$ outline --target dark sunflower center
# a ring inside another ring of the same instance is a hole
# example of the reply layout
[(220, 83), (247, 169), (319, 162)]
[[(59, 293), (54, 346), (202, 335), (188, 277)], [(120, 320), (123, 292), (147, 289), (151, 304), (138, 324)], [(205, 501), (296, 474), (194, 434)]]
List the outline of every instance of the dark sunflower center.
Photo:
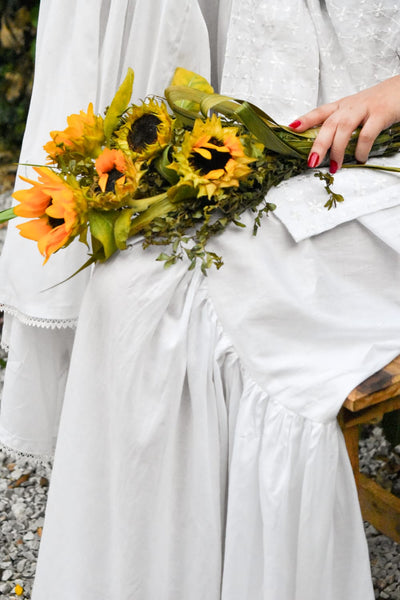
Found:
[[(55, 218), (47, 215), (49, 225), (54, 229), (55, 228), (65, 223), (65, 220), (62, 218)], [(49, 202), (49, 206), (51, 206), (53, 203), (52, 197)]]
[[(206, 158), (196, 152), (191, 154), (189, 160), (190, 164), (203, 175), (205, 175), (214, 170), (224, 169), (231, 156), (229, 152), (223, 152), (213, 148), (207, 148), (211, 155), (211, 158)], [(223, 146), (223, 142), (215, 138), (211, 138), (209, 142), (217, 146)]]
[(115, 185), (116, 181), (124, 174), (114, 168), (108, 172), (108, 177), (105, 189), (106, 192), (114, 192), (115, 190)]
[(55, 228), (65, 223), (65, 220), (61, 218), (54, 218), (49, 216), (48, 219), (49, 225), (53, 228)]
[(138, 118), (133, 124), (127, 136), (127, 141), (130, 148), (134, 151), (139, 151), (145, 148), (145, 146), (152, 144), (157, 140), (157, 135), (158, 133), (157, 128), (161, 121), (156, 115), (149, 113), (150, 114), (145, 114)]

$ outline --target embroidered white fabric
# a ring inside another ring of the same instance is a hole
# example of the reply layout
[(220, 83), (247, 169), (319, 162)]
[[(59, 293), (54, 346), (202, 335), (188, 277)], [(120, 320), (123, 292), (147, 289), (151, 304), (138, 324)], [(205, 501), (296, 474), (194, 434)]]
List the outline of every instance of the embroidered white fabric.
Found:
[[(388, 0), (351, 0), (344, 2), (333, 0), (322, 2), (315, 0), (262, 3), (255, 0), (234, 0), (221, 86), (223, 92), (251, 100), (258, 104), (277, 121), (286, 124), (321, 103), (329, 102), (377, 83), (400, 72), (399, 3)], [(400, 175), (364, 170), (358, 172), (354, 170), (343, 170), (335, 176), (335, 189), (344, 196), (345, 202), (329, 212), (324, 206), (327, 198), (323, 185), (309, 173), (280, 184), (279, 190), (271, 190), (269, 200), (277, 203), (276, 214), (285, 225), (296, 241), (318, 234), (347, 221), (367, 215), (372, 215), (361, 222), (397, 251), (399, 247), (398, 227), (394, 232), (387, 232), (393, 220), (400, 222), (400, 207), (388, 213), (379, 214), (375, 220), (374, 212), (400, 206)], [(372, 163), (400, 167), (400, 155), (380, 159), (370, 159)]]

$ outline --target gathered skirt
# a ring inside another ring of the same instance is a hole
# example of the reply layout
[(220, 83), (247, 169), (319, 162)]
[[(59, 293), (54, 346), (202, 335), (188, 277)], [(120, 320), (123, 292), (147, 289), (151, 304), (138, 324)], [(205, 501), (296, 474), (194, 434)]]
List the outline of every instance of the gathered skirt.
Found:
[(189, 272), (186, 260), (166, 269), (156, 259), (159, 248), (142, 249), (139, 239), (129, 249), (96, 268), (85, 295), (75, 338), (60, 423), (47, 510), (32, 600), (202, 600), (373, 600), (373, 595), (366, 542), (352, 472), (336, 416), (344, 399), (354, 386), (395, 357), (400, 351), (400, 256), (354, 221), (296, 245), (276, 217), (269, 217), (255, 238), (251, 234), (251, 215), (246, 215), (247, 229), (232, 227), (213, 241), (213, 250), (223, 255), (225, 266), (204, 276), (199, 268)]

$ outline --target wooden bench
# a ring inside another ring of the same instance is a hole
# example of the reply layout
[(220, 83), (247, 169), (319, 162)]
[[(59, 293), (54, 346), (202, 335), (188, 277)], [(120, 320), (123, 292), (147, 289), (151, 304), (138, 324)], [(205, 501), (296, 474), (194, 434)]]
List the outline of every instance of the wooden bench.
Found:
[(379, 371), (355, 388), (347, 398), (339, 414), (339, 422), (343, 431), (356, 482), (363, 518), (370, 523), (377, 529), (395, 541), (400, 543), (400, 499), (379, 485), (373, 480), (359, 471), (359, 425), (367, 423), (376, 423), (380, 421), (384, 414), (400, 408), (400, 355), (383, 369)]

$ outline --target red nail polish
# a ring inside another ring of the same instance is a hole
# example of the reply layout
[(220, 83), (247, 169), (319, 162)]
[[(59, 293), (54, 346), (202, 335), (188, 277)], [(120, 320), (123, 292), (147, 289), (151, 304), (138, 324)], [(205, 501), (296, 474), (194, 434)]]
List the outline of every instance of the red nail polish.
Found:
[(329, 172), (332, 174), (335, 174), (337, 172), (338, 168), (338, 163), (335, 161), (334, 160), (330, 160)]
[(312, 168), (316, 167), (319, 162), (320, 159), (318, 154), (315, 152), (314, 152), (309, 156), (308, 160), (307, 165), (308, 163), (308, 167)]
[(289, 127), (293, 129), (296, 129), (297, 128), (301, 125), (301, 121), (300, 120), (296, 120), (294, 121), (290, 124), (289, 124), (288, 128)]

